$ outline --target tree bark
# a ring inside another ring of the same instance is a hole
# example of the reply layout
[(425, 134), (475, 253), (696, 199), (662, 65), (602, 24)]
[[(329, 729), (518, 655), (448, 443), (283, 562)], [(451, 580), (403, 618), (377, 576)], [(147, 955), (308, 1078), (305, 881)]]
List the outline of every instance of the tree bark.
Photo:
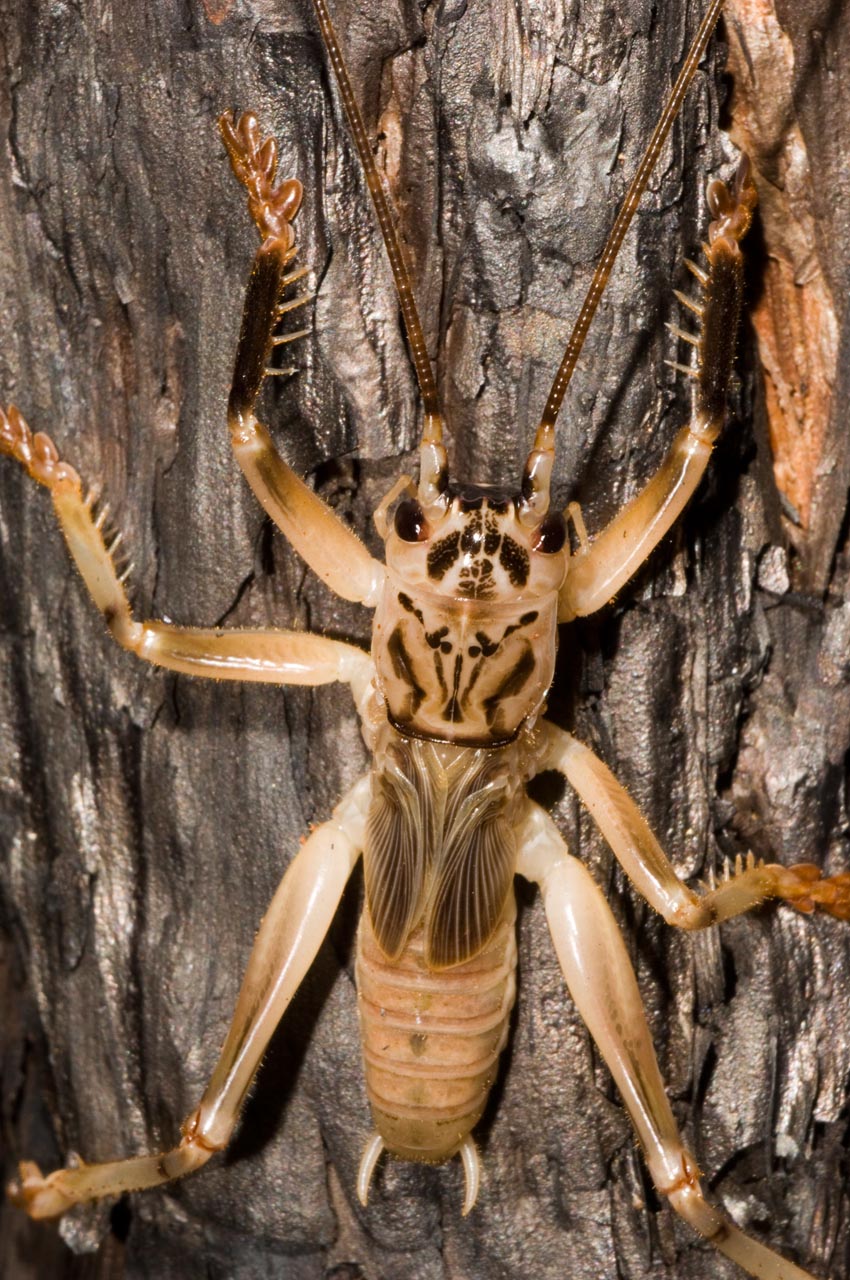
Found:
[[(308, 5), (254, 0), (117, 0), (110, 6), (0, 0), (4, 61), (0, 179), (1, 390), (89, 481), (101, 480), (133, 557), (136, 613), (201, 624), (304, 626), (368, 644), (369, 612), (333, 598), (270, 527), (237, 473), (222, 422), (254, 234), (215, 134), (220, 111), (251, 108), (281, 143), (281, 172), (305, 183), (298, 242), (318, 288), (313, 335), (295, 348), (301, 375), (266, 394), (267, 415), (288, 458), (379, 553), (369, 515), (398, 473), (412, 466), (420, 415), (388, 268)], [(849, 27), (840, 1), (784, 0), (777, 12), (739, 0), (698, 75), (647, 193), (593, 326), (560, 421), (555, 497), (580, 500), (593, 533), (657, 467), (688, 406), (662, 321), (682, 322), (670, 296), (705, 231), (704, 182), (734, 156), (721, 123), (752, 147), (765, 217), (748, 242), (754, 328), (745, 326), (741, 387), (707, 481), (683, 521), (613, 607), (564, 634), (549, 713), (599, 750), (638, 801), (683, 875), (706, 879), (737, 853), (849, 866), (850, 643), (848, 257), (850, 233)], [(214, 1066), (258, 922), (299, 840), (368, 766), (346, 689), (280, 690), (196, 681), (147, 668), (114, 647), (70, 565), (45, 495), (6, 459), (0, 467), (2, 813), (2, 1114), (5, 1175), (21, 1157), (53, 1169), (75, 1151), (90, 1161), (171, 1146)], [(230, 1152), (181, 1184), (70, 1214), (57, 1232), (3, 1207), (0, 1270), (11, 1277), (226, 1277), (592, 1280), (740, 1276), (657, 1202), (612, 1084), (565, 992), (537, 895), (520, 886), (520, 984), (512, 1038), (480, 1135), (485, 1177), (477, 1209), (461, 1219), (461, 1167), (384, 1166), (365, 1211), (353, 1191), (369, 1122), (358, 1040), (352, 952), (362, 886), (356, 875), (327, 941), (272, 1045)], [(478, 481), (516, 480), (593, 265), (702, 9), (701, 4), (558, 6), (494, 0), (363, 5), (337, 0), (334, 13), (365, 116), (399, 208), (448, 416), (453, 476)], [(849, 1275), (846, 1082), (850, 1074), (850, 931), (837, 921), (770, 907), (699, 937), (677, 935), (638, 900), (573, 795), (540, 787), (570, 843), (606, 888), (627, 937), (674, 1107), (714, 1196), (739, 1223), (822, 1278)], [(724, 41), (739, 49), (735, 97), (723, 107)]]

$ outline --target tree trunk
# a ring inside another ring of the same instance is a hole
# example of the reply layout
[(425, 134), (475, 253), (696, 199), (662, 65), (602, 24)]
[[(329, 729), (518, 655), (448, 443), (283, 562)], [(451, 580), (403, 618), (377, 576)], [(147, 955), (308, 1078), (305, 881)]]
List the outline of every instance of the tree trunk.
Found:
[[(298, 238), (318, 291), (312, 336), (294, 346), (300, 376), (267, 392), (267, 416), (290, 460), (379, 553), (369, 514), (411, 457), (419, 426), (417, 399), (386, 261), (308, 5), (260, 0), (117, 0), (112, 4), (0, 0), (5, 62), (0, 200), (1, 390), (89, 481), (101, 480), (135, 562), (135, 610), (185, 623), (308, 627), (368, 644), (369, 612), (333, 598), (270, 527), (239, 476), (222, 422), (254, 234), (215, 134), (223, 108), (252, 109), (281, 142), (281, 169), (306, 185)], [(848, 525), (850, 355), (844, 317), (850, 279), (850, 30), (840, 0), (784, 0), (778, 12), (736, 0), (665, 149), (590, 335), (561, 418), (555, 496), (580, 500), (592, 534), (655, 469), (688, 407), (662, 321), (683, 323), (670, 294), (705, 233), (704, 182), (734, 155), (721, 123), (753, 149), (764, 217), (747, 243), (753, 324), (744, 327), (741, 388), (706, 483), (678, 528), (613, 606), (564, 635), (549, 713), (598, 749), (638, 801), (684, 876), (705, 879), (737, 853), (849, 866), (850, 560)], [(146, 667), (114, 647), (70, 565), (45, 495), (7, 459), (0, 465), (2, 601), (2, 1120), (7, 1177), (20, 1157), (54, 1168), (74, 1150), (90, 1161), (170, 1146), (204, 1088), (226, 1029), (257, 924), (299, 840), (368, 766), (347, 693), (199, 682)], [(359, 1050), (352, 951), (362, 886), (357, 874), (319, 957), (273, 1043), (231, 1150), (185, 1183), (68, 1215), (62, 1238), (3, 1207), (0, 1270), (9, 1277), (326, 1277), (578, 1280), (739, 1276), (655, 1197), (612, 1083), (566, 995), (536, 893), (520, 887), (520, 983), (512, 1040), (480, 1132), (485, 1178), (477, 1209), (461, 1219), (461, 1167), (384, 1166), (364, 1211), (353, 1192), (369, 1123)], [(477, 481), (516, 480), (563, 347), (616, 208), (700, 16), (701, 4), (559, 6), (477, 0), (430, 5), (335, 3), (352, 78), (398, 205), (450, 425), (452, 474)], [(843, 923), (770, 907), (698, 937), (676, 934), (635, 896), (576, 798), (556, 787), (546, 795), (568, 840), (609, 893), (635, 963), (673, 1105), (714, 1197), (744, 1226), (821, 1277), (849, 1275), (846, 1086), (850, 1070), (850, 933)], [(738, 50), (733, 108), (720, 109), (725, 40)]]

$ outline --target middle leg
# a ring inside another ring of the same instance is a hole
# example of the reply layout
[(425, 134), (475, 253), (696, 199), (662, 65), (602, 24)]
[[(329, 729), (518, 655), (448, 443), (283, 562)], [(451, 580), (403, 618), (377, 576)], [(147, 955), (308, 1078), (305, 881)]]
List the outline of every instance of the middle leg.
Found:
[(841, 919), (850, 920), (850, 872), (824, 879), (816, 865), (804, 862), (790, 867), (756, 862), (752, 859), (736, 868), (736, 874), (700, 896), (680, 879), (634, 801), (606, 766), (589, 748), (566, 732), (546, 722), (543, 729), (546, 735), (542, 769), (554, 769), (566, 777), (590, 812), (634, 887), (669, 924), (686, 929), (700, 929), (744, 913), (770, 899), (780, 899), (808, 914), (818, 907)]

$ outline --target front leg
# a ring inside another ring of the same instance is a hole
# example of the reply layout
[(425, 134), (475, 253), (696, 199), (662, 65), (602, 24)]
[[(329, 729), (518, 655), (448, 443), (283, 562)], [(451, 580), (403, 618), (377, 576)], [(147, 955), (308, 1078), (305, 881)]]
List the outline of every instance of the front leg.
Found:
[(278, 453), (268, 432), (255, 416), (255, 406), (264, 378), (275, 371), (267, 366), (275, 345), (289, 339), (274, 335), (282, 314), (294, 304), (281, 304), (282, 292), (304, 272), (286, 273), (295, 255), (295, 239), (291, 224), (301, 202), (301, 185), (294, 179), (274, 187), (277, 153), (274, 138), (262, 142), (255, 117), (244, 114), (236, 124), (228, 112), (218, 121), (235, 175), (249, 191), (249, 210), (264, 240), (254, 259), (248, 286), (228, 408), (228, 420), (234, 453), (250, 486), (267, 513), (311, 568), (341, 597), (374, 606), (380, 601), (385, 572), (359, 539), (293, 471)]
[(603, 762), (589, 748), (569, 734), (545, 722), (542, 769), (553, 769), (564, 775), (584, 802), (634, 887), (669, 924), (690, 930), (700, 929), (744, 913), (770, 899), (780, 899), (807, 913), (819, 907), (839, 918), (850, 921), (850, 872), (824, 879), (815, 865), (803, 862), (790, 867), (749, 861), (715, 888), (700, 895), (691, 890), (678, 875), (633, 800)]
[(518, 834), (520, 874), (540, 886), (552, 939), (570, 994), (613, 1076), (636, 1131), (657, 1191), (668, 1199), (674, 1210), (719, 1251), (759, 1280), (813, 1280), (811, 1275), (745, 1234), (704, 1199), (695, 1159), (685, 1146), (677, 1128), (656, 1059), (636, 979), (621, 936), (605, 898), (582, 863), (570, 855), (551, 818), (530, 802)]
[(696, 378), (696, 391), (691, 420), (676, 436), (664, 461), (644, 489), (629, 501), (605, 529), (572, 559), (559, 600), (559, 621), (565, 621), (597, 611), (614, 597), (672, 526), (699, 485), (724, 420), (728, 386), (738, 332), (744, 265), (739, 243), (748, 229), (757, 198), (749, 173), (749, 163), (744, 156), (731, 192), (720, 180), (709, 184), (707, 199), (714, 218), (709, 228), (709, 243), (703, 247), (710, 267), (707, 273), (689, 263), (704, 289), (702, 305), (681, 299), (700, 319), (699, 337), (674, 331), (697, 347), (697, 368), (683, 370)]
[(78, 1203), (159, 1185), (197, 1169), (228, 1143), (249, 1088), (271, 1036), (311, 964), (327, 932), (351, 872), (363, 846), (370, 793), (369, 777), (362, 779), (335, 808), (332, 819), (314, 830), (287, 870), (257, 933), (233, 1018), (217, 1064), (199, 1106), (182, 1124), (182, 1141), (173, 1148), (160, 1153), (58, 1170), (45, 1178), (33, 1162), (21, 1162), (19, 1180), (8, 1188), (11, 1199), (35, 1218), (57, 1217)]
[(182, 627), (156, 620), (138, 621), (133, 616), (124, 585), (127, 569), (119, 573), (114, 557), (120, 538), (113, 538), (108, 546), (105, 536), (106, 507), (96, 514), (93, 494), (84, 498), (80, 478), (74, 469), (60, 460), (51, 439), (40, 432), (33, 436), (20, 413), (12, 406), (6, 413), (0, 408), (0, 451), (20, 461), (30, 477), (50, 490), (57, 518), (72, 556), (93, 599), (117, 643), (147, 661), (189, 675), (254, 682), (314, 686), (335, 681), (350, 683), (359, 706), (374, 672), (369, 656), (351, 644), (309, 633), (264, 629), (260, 630)]

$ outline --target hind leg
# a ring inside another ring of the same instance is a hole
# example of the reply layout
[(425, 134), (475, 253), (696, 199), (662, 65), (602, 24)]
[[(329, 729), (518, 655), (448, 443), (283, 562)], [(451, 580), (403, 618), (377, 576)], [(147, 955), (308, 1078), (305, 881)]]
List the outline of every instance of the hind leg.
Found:
[(182, 1139), (175, 1147), (153, 1154), (58, 1170), (45, 1177), (33, 1162), (21, 1162), (19, 1179), (8, 1188), (11, 1199), (35, 1218), (59, 1217), (77, 1203), (160, 1185), (196, 1170), (229, 1142), (247, 1093), (270, 1038), (323, 941), (363, 843), (370, 790), (368, 777), (360, 781), (336, 807), (332, 819), (313, 831), (286, 872), (259, 929), (224, 1046), (200, 1104), (181, 1125)]
[(554, 823), (541, 808), (530, 803), (517, 839), (521, 850), (518, 872), (540, 886), (553, 943), (571, 995), (612, 1074), (636, 1130), (656, 1189), (668, 1199), (674, 1210), (721, 1253), (761, 1280), (812, 1280), (811, 1275), (744, 1233), (704, 1198), (695, 1161), (678, 1132), (654, 1051), (637, 983), (625, 946), (605, 897), (584, 866), (569, 853)]

